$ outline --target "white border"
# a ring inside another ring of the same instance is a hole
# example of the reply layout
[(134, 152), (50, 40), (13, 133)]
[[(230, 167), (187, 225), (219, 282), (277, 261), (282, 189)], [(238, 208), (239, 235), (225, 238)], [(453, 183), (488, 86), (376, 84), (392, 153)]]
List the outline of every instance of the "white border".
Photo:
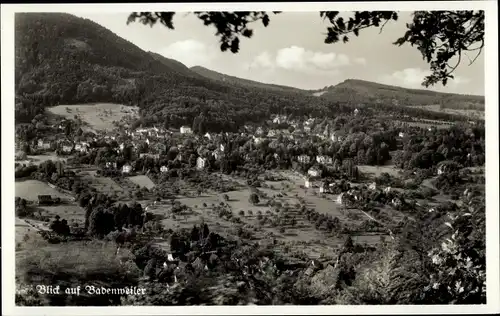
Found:
[[(499, 313), (499, 242), (498, 163), (499, 159), (498, 128), (498, 12), (497, 1), (482, 1), (389, 2), (297, 3), (241, 3), (147, 4), (143, 3), (139, 4), (29, 4), (1, 5), (1, 42), (2, 104), (1, 108), (2, 148), (2, 242), (2, 315), (103, 315), (154, 315), (171, 314), (178, 315), (283, 314), (287, 315), (306, 314), (388, 314)], [(263, 11), (309, 11), (332, 10), (344, 11), (361, 10), (391, 10), (404, 11), (427, 10), (486, 10), (485, 43), (484, 53), (487, 64), (485, 68), (486, 124), (486, 183), (487, 219), (486, 223), (487, 237), (487, 305), (477, 306), (410, 305), (402, 306), (225, 306), (145, 307), (15, 307), (14, 302), (14, 260), (8, 260), (15, 257), (14, 242), (14, 198), (14, 139), (13, 135), (14, 121), (14, 12), (74, 12), (77, 10), (83, 12), (181, 11), (211, 10), (216, 11), (258, 10)]]

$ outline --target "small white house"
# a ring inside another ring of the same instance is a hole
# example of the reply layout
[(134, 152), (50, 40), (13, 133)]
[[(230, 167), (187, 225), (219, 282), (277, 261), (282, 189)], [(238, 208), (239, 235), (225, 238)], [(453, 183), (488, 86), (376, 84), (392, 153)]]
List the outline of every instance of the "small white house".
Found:
[(105, 168), (115, 168), (117, 167), (117, 163), (115, 162), (106, 162), (105, 166), (107, 167)]
[(359, 114), (359, 110), (357, 108), (354, 110), (354, 114), (355, 116)]
[(309, 163), (310, 161), (310, 157), (307, 155), (302, 155), (298, 156), (298, 161), (301, 163)]
[(317, 163), (324, 165), (327, 164), (333, 164), (333, 159), (331, 157), (323, 155), (319, 156), (317, 156), (316, 159)]
[(342, 193), (338, 195), (336, 202), (339, 204), (343, 204), (344, 200), (344, 193)]
[(317, 177), (321, 176), (321, 170), (320, 170), (316, 168), (312, 167), (308, 170), (307, 174), (312, 177)]
[(276, 130), (269, 130), (268, 134), (266, 135), (269, 137), (276, 137), (277, 135), (277, 134)]
[(256, 134), (259, 135), (263, 135), (264, 133), (264, 129), (263, 131), (262, 127), (258, 127), (256, 131)]
[(399, 132), (399, 136), (400, 138), (404, 138), (405, 136), (405, 134), (403, 132)]
[(305, 185), (304, 183), (305, 188), (310, 188), (312, 187), (312, 183), (310, 179), (308, 178), (305, 179)]
[(132, 166), (128, 164), (125, 164), (122, 168), (122, 173), (126, 174), (131, 172), (132, 170)]
[(180, 133), (183, 134), (190, 134), (192, 133), (192, 129), (190, 127), (186, 126), (182, 126), (180, 129)]
[(257, 145), (261, 143), (263, 140), (263, 139), (259, 137), (255, 137), (254, 135), (253, 140), (254, 138), (254, 143)]
[(370, 184), (368, 188), (369, 190), (373, 190), (373, 191), (377, 189), (377, 186), (375, 182), (374, 182)]
[(161, 166), (160, 171), (160, 172), (165, 173), (163, 172), (168, 172), (168, 170), (169, 170), (167, 166), (163, 165), (165, 166)]
[(207, 164), (207, 160), (206, 158), (198, 157), (196, 163), (196, 168), (199, 170), (201, 170), (205, 168)]
[(207, 132), (207, 133), (203, 136), (209, 140), (212, 140), (212, 135), (211, 137), (210, 133)]
[(384, 189), (384, 193), (386, 193), (386, 194), (391, 192), (391, 187), (387, 187)]

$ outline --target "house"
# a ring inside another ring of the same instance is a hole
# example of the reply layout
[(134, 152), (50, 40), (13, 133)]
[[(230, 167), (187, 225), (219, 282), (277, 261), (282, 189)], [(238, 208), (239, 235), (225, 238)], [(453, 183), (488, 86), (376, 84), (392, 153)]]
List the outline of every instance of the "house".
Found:
[(343, 204), (345, 200), (345, 195), (346, 194), (342, 193), (338, 195), (336, 202), (339, 204)]
[(355, 116), (359, 114), (359, 110), (357, 108), (354, 110), (354, 114)]
[(190, 127), (186, 126), (182, 126), (180, 129), (180, 133), (183, 134), (192, 134), (192, 129)]
[(62, 147), (61, 148), (62, 152), (66, 153), (70, 153), (73, 149), (73, 147), (74, 147), (72, 143), (68, 141), (62, 143)]
[(437, 173), (439, 175), (449, 172), (457, 171), (461, 168), (460, 167), (456, 162), (452, 161), (443, 161), (438, 164)]
[(218, 160), (222, 158), (223, 154), (220, 150), (221, 149), (218, 149), (212, 152), (212, 156), (213, 156), (215, 160)]
[(38, 147), (42, 149), (51, 149), (52, 145), (52, 142), (51, 141), (47, 141), (42, 139), (39, 139), (38, 142)]
[(310, 132), (311, 131), (311, 127), (307, 125), (305, 126), (304, 126), (303, 130), (304, 128), (304, 132)]
[(256, 145), (260, 144), (263, 140), (263, 138), (257, 137), (254, 136), (253, 138)]
[(126, 165), (123, 165), (122, 169), (122, 173), (127, 174), (131, 172), (132, 170), (132, 166), (128, 164), (124, 164)]
[(312, 167), (307, 171), (307, 174), (312, 177), (320, 177), (322, 173), (318, 168)]
[(377, 186), (375, 182), (374, 182), (370, 184), (368, 188), (368, 189), (373, 191), (377, 189)]
[(212, 135), (211, 137), (210, 133), (207, 132), (207, 133), (203, 136), (209, 140), (212, 140)]
[(222, 144), (220, 144), (219, 148), (221, 152), (224, 152), (225, 148), (226, 147)]
[(207, 165), (207, 160), (206, 158), (198, 157), (196, 161), (196, 167), (199, 171), (200, 170), (204, 169)]
[(384, 189), (384, 193), (386, 193), (386, 194), (391, 192), (391, 187), (387, 187)]
[(168, 167), (164, 165), (165, 166), (161, 166), (160, 171), (161, 173), (168, 172), (169, 168), (168, 170)]
[(277, 135), (277, 131), (275, 130), (269, 130), (268, 134), (266, 135), (269, 137), (276, 137)]
[(316, 159), (317, 163), (320, 164), (324, 165), (329, 164), (333, 164), (333, 159), (331, 157), (323, 155), (319, 156), (317, 156)]
[(310, 188), (312, 187), (312, 183), (311, 179), (307, 178), (305, 180), (305, 185), (304, 183), (305, 188)]
[(330, 137), (330, 138), (332, 142), (342, 142), (344, 139), (345, 134), (343, 132), (337, 131), (332, 133)]
[(111, 168), (116, 169), (117, 167), (117, 163), (115, 162), (106, 162), (105, 167), (107, 168)]
[(399, 132), (399, 136), (400, 138), (404, 138), (405, 134), (403, 132)]
[(297, 161), (298, 159), (298, 162), (306, 164), (310, 162), (310, 157), (307, 155), (299, 155)]
[(264, 131), (262, 127), (258, 127), (255, 133), (258, 135), (263, 135), (264, 133)]

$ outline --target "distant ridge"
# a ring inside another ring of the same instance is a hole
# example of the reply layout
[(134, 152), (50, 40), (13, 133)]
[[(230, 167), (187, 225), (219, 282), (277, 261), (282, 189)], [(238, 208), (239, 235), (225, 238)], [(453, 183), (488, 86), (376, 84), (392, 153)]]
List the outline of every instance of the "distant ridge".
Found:
[(262, 88), (272, 90), (286, 91), (299, 92), (306, 92), (304, 90), (297, 88), (287, 86), (271, 84), (245, 79), (220, 73), (206, 68), (201, 66), (194, 66), (189, 68), (194, 72), (202, 76), (210, 79), (224, 82), (228, 84), (234, 85), (238, 85), (247, 87), (252, 88)]

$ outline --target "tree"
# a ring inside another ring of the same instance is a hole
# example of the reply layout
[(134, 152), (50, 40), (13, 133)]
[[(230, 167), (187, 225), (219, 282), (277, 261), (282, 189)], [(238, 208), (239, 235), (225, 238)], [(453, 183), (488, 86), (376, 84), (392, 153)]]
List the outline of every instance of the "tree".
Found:
[[(449, 79), (453, 79), (453, 73), (460, 63), (465, 53), (474, 51), (478, 53), (472, 60), (468, 56), (471, 65), (481, 53), (484, 46), (484, 24), (485, 16), (484, 11), (414, 11), (412, 22), (407, 24), (407, 30), (404, 35), (397, 39), (393, 44), (401, 46), (407, 43), (419, 50), (423, 58), (430, 66), (431, 74), (424, 78), (422, 85), (428, 87), (440, 82), (445, 86)], [(251, 38), (254, 31), (247, 26), (251, 22), (261, 21), (266, 28), (270, 23), (270, 15), (265, 12), (209, 12), (205, 11), (192, 13), (207, 26), (213, 25), (217, 31), (215, 35), (219, 37), (221, 51), (230, 50), (233, 54), (239, 51), (240, 36)], [(350, 17), (340, 16), (340, 11), (320, 11), (319, 16), (330, 23), (327, 29), (325, 44), (333, 44), (340, 41), (347, 43), (351, 33), (358, 37), (361, 29), (372, 28), (380, 28), (381, 33), (387, 23), (398, 20), (398, 12), (392, 11), (354, 11)], [(158, 22), (170, 29), (174, 29), (173, 20), (175, 12), (134, 12), (128, 17), (127, 24), (138, 20), (143, 24), (152, 26)], [(457, 58), (456, 65), (450, 66), (449, 62)], [(281, 12), (272, 12), (276, 14)]]
[(253, 204), (254, 205), (258, 204), (259, 202), (259, 197), (256, 193), (252, 193), (249, 197), (249, 202)]

